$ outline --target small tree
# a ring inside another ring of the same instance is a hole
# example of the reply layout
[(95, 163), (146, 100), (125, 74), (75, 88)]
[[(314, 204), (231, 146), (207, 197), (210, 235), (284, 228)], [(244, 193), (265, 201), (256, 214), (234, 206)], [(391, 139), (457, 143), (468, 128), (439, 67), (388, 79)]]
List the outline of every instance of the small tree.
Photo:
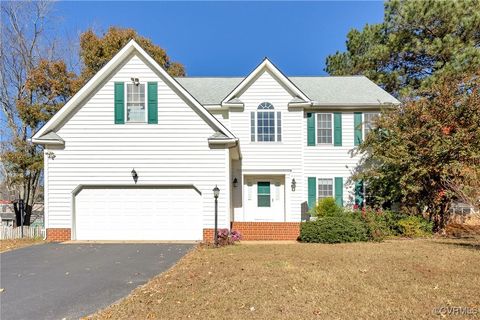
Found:
[(431, 89), (421, 91), (397, 109), (387, 111), (377, 120), (376, 127), (357, 150), (363, 156), (354, 178), (366, 180), (370, 194), (376, 194), (372, 201), (379, 205), (383, 205), (398, 201), (402, 203), (403, 209), (415, 214), (428, 213), (430, 220), (434, 222), (434, 231), (441, 229), (447, 220), (449, 206), (452, 201), (462, 197), (461, 193), (468, 193), (472, 188), (468, 182), (472, 180), (471, 172), (479, 173), (480, 145), (480, 72), (470, 76), (460, 77), (448, 77), (439, 81)]
[(334, 198), (330, 197), (329, 197), (322, 199), (317, 203), (315, 208), (314, 209), (314, 215), (318, 217), (331, 216), (335, 216), (341, 213), (343, 209), (339, 206), (338, 206)]

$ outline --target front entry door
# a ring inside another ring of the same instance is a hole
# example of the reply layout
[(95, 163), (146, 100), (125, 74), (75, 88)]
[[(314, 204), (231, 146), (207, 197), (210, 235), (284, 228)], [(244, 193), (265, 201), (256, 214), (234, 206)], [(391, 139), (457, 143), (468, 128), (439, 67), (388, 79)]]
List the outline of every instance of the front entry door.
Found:
[(247, 221), (284, 221), (284, 177), (246, 177), (245, 193), (246, 203), (245, 208)]

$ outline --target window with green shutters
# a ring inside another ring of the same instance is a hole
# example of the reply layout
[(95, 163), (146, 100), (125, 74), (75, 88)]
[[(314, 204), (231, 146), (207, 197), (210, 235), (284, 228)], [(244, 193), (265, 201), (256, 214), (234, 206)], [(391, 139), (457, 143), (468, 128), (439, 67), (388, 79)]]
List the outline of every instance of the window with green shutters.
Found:
[(333, 144), (335, 146), (342, 146), (342, 112), (335, 112), (333, 113), (306, 113), (307, 121), (307, 146), (314, 146), (318, 144), (329, 145)]
[(127, 122), (157, 124), (158, 122), (158, 86), (157, 82), (139, 83), (134, 83), (114, 82), (114, 124), (123, 124)]
[(257, 206), (260, 207), (270, 207), (271, 205), (270, 201), (271, 197), (270, 192), (270, 182), (257, 182)]

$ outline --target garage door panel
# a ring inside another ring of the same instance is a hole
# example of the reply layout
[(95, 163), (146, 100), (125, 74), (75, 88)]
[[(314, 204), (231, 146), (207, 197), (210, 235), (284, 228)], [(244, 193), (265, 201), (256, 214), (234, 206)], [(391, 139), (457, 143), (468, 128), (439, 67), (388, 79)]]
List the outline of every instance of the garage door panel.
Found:
[(79, 192), (75, 198), (75, 235), (77, 240), (202, 240), (202, 203), (200, 194), (193, 188), (88, 188)]

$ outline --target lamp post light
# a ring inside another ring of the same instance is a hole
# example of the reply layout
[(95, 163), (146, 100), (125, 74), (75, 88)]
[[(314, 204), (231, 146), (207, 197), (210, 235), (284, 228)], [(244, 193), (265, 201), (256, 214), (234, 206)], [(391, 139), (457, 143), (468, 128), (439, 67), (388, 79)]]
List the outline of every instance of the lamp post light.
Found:
[(216, 185), (214, 189), (213, 190), (215, 202), (215, 216), (214, 235), (214, 245), (217, 246), (218, 244), (218, 234), (217, 230), (218, 226), (218, 199), (220, 191), (220, 190), (217, 185)]

